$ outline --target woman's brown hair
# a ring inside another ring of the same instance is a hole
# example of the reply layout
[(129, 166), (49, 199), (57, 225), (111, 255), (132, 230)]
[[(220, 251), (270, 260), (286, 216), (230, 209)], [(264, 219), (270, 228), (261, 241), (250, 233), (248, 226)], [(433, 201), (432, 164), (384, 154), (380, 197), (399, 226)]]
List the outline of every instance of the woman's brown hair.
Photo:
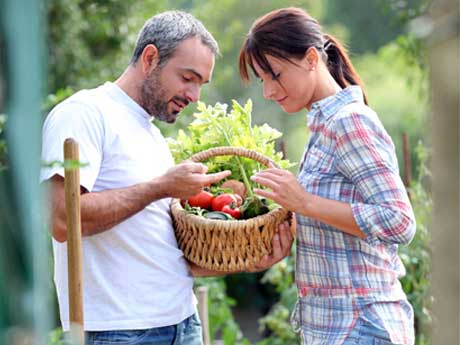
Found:
[(322, 33), (320, 24), (305, 11), (299, 8), (291, 7), (272, 11), (256, 20), (247, 35), (240, 51), (239, 62), (240, 77), (246, 84), (250, 79), (248, 65), (257, 76), (253, 64), (254, 60), (264, 72), (275, 75), (266, 57), (268, 55), (293, 63), (292, 58), (302, 59), (310, 47), (314, 47), (318, 50), (330, 73), (338, 84), (343, 88), (352, 85), (359, 85), (363, 90), (364, 100), (367, 105), (367, 98), (364, 92), (364, 84), (354, 68), (345, 49), (339, 41), (330, 35)]

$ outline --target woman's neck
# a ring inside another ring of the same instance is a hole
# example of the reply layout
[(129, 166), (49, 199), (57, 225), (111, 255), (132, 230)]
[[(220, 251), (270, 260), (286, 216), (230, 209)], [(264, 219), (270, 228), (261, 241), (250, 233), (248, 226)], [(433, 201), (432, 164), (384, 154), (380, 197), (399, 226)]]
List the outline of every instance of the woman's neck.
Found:
[(318, 82), (317, 87), (313, 96), (311, 100), (310, 104), (308, 104), (307, 109), (310, 110), (312, 104), (335, 94), (342, 90), (342, 89), (332, 76), (327, 70), (323, 70), (319, 79), (320, 82)]

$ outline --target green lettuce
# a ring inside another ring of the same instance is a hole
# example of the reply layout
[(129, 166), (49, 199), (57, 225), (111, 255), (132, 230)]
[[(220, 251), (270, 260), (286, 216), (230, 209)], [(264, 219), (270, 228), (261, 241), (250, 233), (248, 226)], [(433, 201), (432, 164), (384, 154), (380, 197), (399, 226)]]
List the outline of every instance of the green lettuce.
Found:
[[(249, 99), (243, 107), (235, 99), (229, 112), (227, 104), (217, 103), (213, 106), (198, 101), (197, 112), (193, 114), (194, 118), (185, 131), (180, 129), (176, 138), (166, 138), (176, 163), (183, 161), (194, 154), (214, 147), (225, 146), (241, 147), (253, 150), (271, 159), (281, 168), (286, 169), (296, 165), (283, 157), (282, 152), (277, 152), (275, 146), (276, 140), (282, 137), (282, 133), (266, 124), (260, 126), (251, 124), (252, 101)], [(232, 175), (227, 179), (235, 179), (243, 182), (253, 188), (253, 183), (247, 178), (266, 167), (261, 164), (245, 157), (227, 156), (214, 157), (203, 163), (207, 165), (210, 173), (226, 170), (232, 171)]]

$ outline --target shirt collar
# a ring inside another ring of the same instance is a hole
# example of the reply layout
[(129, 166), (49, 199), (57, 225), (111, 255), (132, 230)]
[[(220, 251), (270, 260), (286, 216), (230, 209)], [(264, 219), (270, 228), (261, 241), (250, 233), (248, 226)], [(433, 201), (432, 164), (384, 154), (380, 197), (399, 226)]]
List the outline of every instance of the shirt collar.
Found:
[(314, 103), (313, 103), (309, 112), (307, 115), (307, 123), (309, 127), (312, 124), (315, 118), (322, 116), (326, 120), (336, 113), (344, 106), (351, 103), (356, 102), (363, 102), (363, 93), (359, 85), (351, 85), (333, 95), (329, 96)]
[(111, 94), (117, 98), (121, 102), (125, 105), (134, 113), (150, 122), (152, 118), (143, 108), (122, 89), (116, 84), (111, 82), (105, 82), (104, 86), (109, 94)]

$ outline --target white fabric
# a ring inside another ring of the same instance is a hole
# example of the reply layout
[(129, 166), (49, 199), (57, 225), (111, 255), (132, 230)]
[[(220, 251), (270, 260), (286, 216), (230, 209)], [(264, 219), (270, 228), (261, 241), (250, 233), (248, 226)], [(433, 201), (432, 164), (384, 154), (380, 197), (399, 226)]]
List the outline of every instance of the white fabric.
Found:
[[(109, 230), (92, 236), (82, 238), (83, 258), (84, 328), (89, 331), (104, 330), (141, 329), (177, 324), (195, 312), (195, 300), (192, 289), (193, 280), (188, 271), (182, 252), (178, 249), (170, 217), (170, 199), (163, 199), (152, 203), (143, 210)], [(173, 164), (172, 156), (161, 133), (151, 122), (150, 116), (114, 83), (107, 83), (95, 89), (80, 91), (57, 106), (49, 115), (44, 123), (42, 157), (45, 162), (63, 161), (63, 143), (65, 138), (72, 137), (79, 143), (80, 162), (89, 164), (80, 168), (81, 185), (92, 192), (121, 188), (149, 180), (166, 172)], [(67, 243), (59, 243), (53, 239), (53, 246), (55, 265), (55, 280), (63, 328), (68, 331)], [(41, 181), (46, 180), (57, 174), (63, 176), (62, 167), (42, 168)]]

